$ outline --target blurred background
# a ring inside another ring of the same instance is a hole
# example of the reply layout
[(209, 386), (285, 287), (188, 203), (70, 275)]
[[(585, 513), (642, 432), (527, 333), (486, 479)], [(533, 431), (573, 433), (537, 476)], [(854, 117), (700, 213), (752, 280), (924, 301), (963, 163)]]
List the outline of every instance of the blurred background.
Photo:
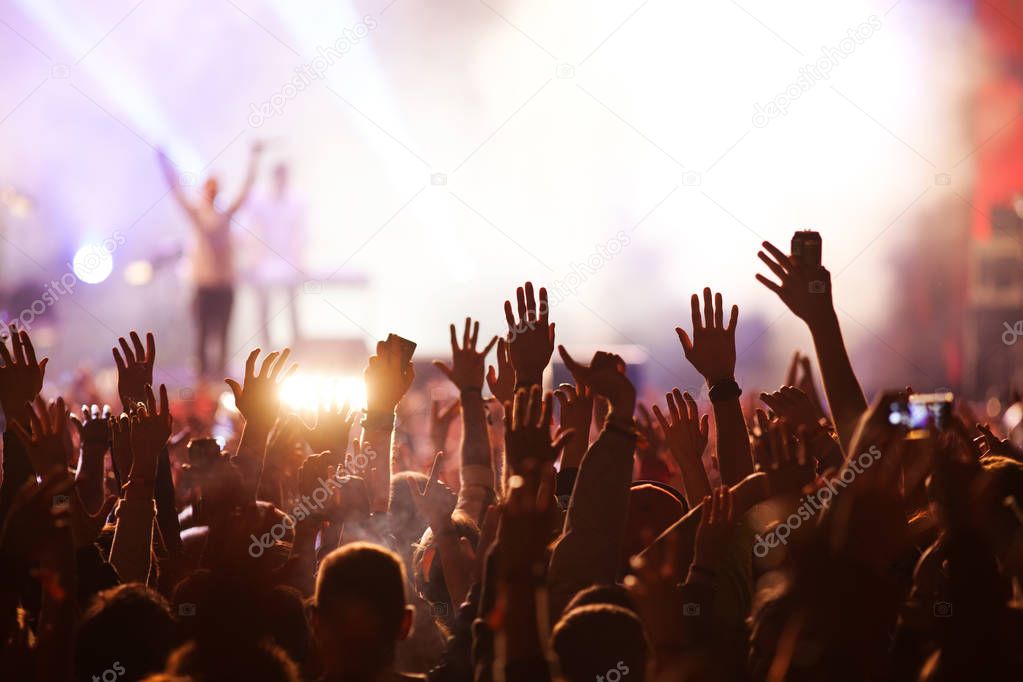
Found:
[[(157, 149), (165, 149), (190, 195), (212, 174), (229, 202), (242, 184), (253, 142), (266, 144), (254, 196), (269, 192), (274, 166), (287, 164), (292, 190), (306, 206), (306, 229), (287, 263), (291, 282), (272, 298), (269, 325), (263, 325), (248, 282), (264, 245), (249, 228), (244, 207), (234, 223), (235, 246), (246, 264), (230, 330), (230, 364), (235, 373), (256, 345), (295, 343), (299, 360), (352, 393), (371, 345), (392, 331), (419, 343), (418, 360), (449, 354), (447, 324), (470, 315), (482, 321), (482, 337), (505, 332), (502, 304), (525, 279), (549, 287), (559, 340), (584, 355), (597, 346), (617, 346), (641, 368), (645, 391), (700, 384), (681, 354), (673, 327), (689, 322), (689, 295), (707, 284), (740, 306), (738, 372), (744, 387), (779, 385), (794, 350), (813, 351), (804, 325), (754, 279), (761, 240), (787, 248), (794, 229), (817, 229), (854, 366), (868, 390), (912, 384), (917, 391), (948, 387), (977, 399), (1007, 400), (1019, 382), (1016, 336), (1023, 337), (1023, 260), (1020, 249), (1023, 168), (1023, 7), (1009, 0), (677, 3), (660, 0), (542, 2), (538, 0), (338, 0), (295, 3), (275, 0), (111, 0), (97, 4), (52, 0), (0, 0), (0, 312), (30, 329), (56, 380), (84, 368), (111, 369), (110, 346), (131, 328), (157, 332), (161, 380), (183, 387), (195, 380), (190, 288), (182, 278), (182, 250), (190, 227), (157, 166)], [(292, 310), (300, 320), (301, 339), (292, 338)]]

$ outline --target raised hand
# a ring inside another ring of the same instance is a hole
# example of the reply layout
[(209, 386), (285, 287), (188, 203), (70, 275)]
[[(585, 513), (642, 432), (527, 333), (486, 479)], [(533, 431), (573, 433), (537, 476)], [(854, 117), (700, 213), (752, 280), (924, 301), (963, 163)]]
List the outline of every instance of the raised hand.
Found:
[(73, 414), (70, 415), (71, 422), (77, 435), (81, 450), (76, 478), (76, 490), (81, 499), (89, 509), (96, 509), (102, 504), (104, 485), (104, 462), (106, 451), (110, 447), (111, 435), (109, 423), (110, 413), (110, 406), (104, 404), (102, 414), (98, 405), (87, 406), (82, 404), (80, 419)]
[(350, 432), (358, 413), (350, 409), (350, 404), (346, 401), (339, 409), (336, 403), (329, 406), (322, 404), (318, 408), (315, 425), (311, 427), (306, 427), (304, 437), (313, 452), (330, 451), (332, 463), (337, 464), (343, 462), (348, 443)]
[(28, 416), (27, 426), (20, 422), (13, 422), (13, 427), (26, 448), (29, 461), (38, 476), (43, 476), (55, 470), (66, 470), (72, 455), (73, 448), (68, 428), (68, 411), (62, 398), (59, 397), (48, 405), (40, 396), (36, 396), (34, 403), (24, 406)]
[(758, 256), (779, 280), (779, 284), (763, 274), (756, 274), (756, 279), (776, 294), (797, 317), (812, 325), (833, 313), (830, 272), (822, 266), (810, 269), (792, 259), (771, 243), (764, 241), (764, 251), (758, 252)]
[(460, 401), (456, 399), (452, 404), (445, 408), (441, 408), (441, 402), (437, 400), (431, 400), (431, 413), (429, 433), (434, 452), (445, 450), (449, 432), (452, 424), (460, 413), (461, 405)]
[(562, 469), (578, 467), (588, 448), (588, 442), (593, 416), (593, 396), (589, 387), (581, 383), (576, 386), (569, 384), (563, 384), (553, 393), (559, 402), (560, 422), (562, 432), (573, 431), (574, 435), (566, 444), (561, 465)]
[(516, 374), (515, 387), (521, 387), (541, 384), (543, 372), (549, 362), (554, 349), (555, 325), (548, 322), (550, 308), (546, 289), (541, 287), (539, 291), (539, 306), (538, 308), (532, 282), (526, 282), (524, 287), (518, 287), (516, 292), (517, 302), (518, 321), (516, 321), (510, 301), (505, 301), (504, 310), (509, 329), (507, 339), (510, 360)]
[(703, 498), (703, 512), (696, 532), (692, 570), (697, 571), (702, 570), (714, 572), (731, 538), (735, 525), (733, 494), (728, 486), (723, 486), (713, 491), (712, 495)]
[(125, 484), (132, 465), (132, 457), (130, 438), (131, 427), (130, 418), (127, 414), (123, 413), (118, 417), (111, 416), (108, 420), (108, 424), (111, 437), (111, 459), (120, 484)]
[(559, 353), (577, 384), (586, 384), (594, 394), (603, 397), (610, 403), (612, 415), (631, 421), (636, 401), (636, 390), (626, 375), (626, 364), (620, 356), (600, 351), (595, 353), (589, 366), (581, 364), (572, 358), (563, 346), (559, 346)]
[(710, 494), (710, 483), (702, 462), (702, 456), (707, 446), (709, 437), (709, 416), (704, 414), (701, 419), (696, 401), (688, 392), (684, 393), (676, 388), (671, 392), (666, 394), (666, 398), (670, 421), (665, 416), (657, 405), (653, 406), (654, 415), (660, 425), (668, 446), (682, 474), (686, 497), (692, 507), (700, 499)]
[(154, 334), (147, 332), (145, 349), (138, 334), (134, 330), (130, 332), (131, 346), (123, 336), (119, 338), (120, 351), (115, 346), (112, 351), (118, 374), (117, 386), (123, 409), (126, 411), (138, 402), (145, 400), (145, 386), (153, 384), (153, 371), (156, 352)]
[(420, 490), (418, 482), (412, 478), (406, 479), (413, 502), (418, 512), (429, 524), (435, 535), (449, 531), (452, 525), (451, 516), (455, 509), (457, 501), (457, 497), (453, 491), (438, 478), (442, 468), (441, 463), (445, 453), (438, 451), (434, 458), (429, 478), (424, 488)]
[(258, 374), (255, 373), (255, 364), (261, 349), (254, 349), (247, 358), (243, 384), (229, 378), (224, 380), (232, 390), (237, 408), (247, 422), (257, 422), (267, 429), (271, 428), (277, 417), (280, 408), (279, 387), (297, 368), (297, 364), (286, 365), (291, 349), (286, 347), (283, 351), (270, 353), (263, 361)]
[(515, 371), (509, 356), (508, 342), (504, 339), (499, 339), (496, 350), (497, 366), (489, 366), (486, 379), (491, 392), (500, 404), (513, 400), (515, 388)]
[(786, 378), (785, 385), (794, 387), (806, 394), (819, 418), (826, 417), (822, 401), (818, 393), (809, 356), (802, 354), (797, 350), (794, 354)]
[(553, 440), (551, 436), (552, 411), (550, 394), (543, 395), (539, 386), (535, 385), (528, 391), (524, 388), (517, 389), (513, 403), (506, 404), (504, 412), (505, 428), (505, 451), (510, 473), (514, 475), (534, 475), (541, 468), (552, 465), (569, 438), (573, 436), (574, 432), (559, 431)]
[(133, 458), (128, 482), (133, 481), (151, 485), (155, 483), (159, 456), (171, 434), (172, 418), (169, 411), (166, 385), (161, 385), (159, 391), (159, 406), (151, 386), (145, 386), (146, 401), (138, 403), (130, 416), (130, 446)]
[(638, 435), (636, 455), (640, 460), (657, 459), (666, 444), (665, 440), (657, 431), (649, 407), (640, 401), (637, 405), (637, 414), (635, 418), (636, 428)]
[[(29, 420), (26, 404), (35, 400), (41, 390), (48, 358), (37, 361), (34, 348), (27, 332), (17, 330), (15, 325), (11, 324), (4, 338), (0, 338), (0, 402), (8, 421)], [(7, 337), (11, 338), (11, 347), (9, 351), (6, 344)]]
[(481, 351), (476, 350), (479, 332), (479, 322), (472, 323), (471, 318), (466, 317), (461, 348), (458, 344), (455, 325), (450, 325), (450, 338), (453, 358), (451, 366), (437, 360), (432, 362), (438, 369), (462, 391), (469, 390), (482, 390), (484, 380), (486, 356), (499, 338), (495, 335)]
[(805, 428), (801, 430), (799, 439), (794, 438), (790, 430), (790, 425), (783, 419), (768, 420), (762, 410), (757, 410), (757, 417), (763, 434), (754, 451), (759, 470), (767, 474), (769, 488), (772, 495), (798, 496), (814, 481), (816, 475), (813, 458), (808, 455), (807, 448), (808, 435)]
[(71, 413), (70, 419), (76, 431), (83, 449), (104, 451), (110, 445), (111, 435), (109, 421), (111, 417), (111, 409), (109, 405), (104, 404), (101, 412), (99, 406), (95, 404), (90, 407), (84, 403), (81, 407), (81, 418)]
[(691, 305), (693, 332), (692, 337), (680, 327), (675, 328), (686, 358), (705, 379), (710, 387), (722, 381), (733, 379), (736, 360), (735, 331), (738, 314), (738, 306), (732, 305), (728, 325), (724, 326), (723, 315), (724, 310), (721, 293), (713, 294), (709, 288), (704, 288), (703, 293), (704, 306), (702, 321), (698, 296), (694, 293), (691, 298)]
[(401, 350), (397, 342), (380, 341), (377, 345), (376, 355), (370, 357), (364, 373), (367, 395), (367, 411), (368, 415), (381, 414), (391, 414), (410, 387), (415, 377), (415, 372), (411, 361), (403, 364), (401, 360)]
[(1016, 449), (1010, 441), (1006, 439), (1000, 439), (992, 432), (989, 426), (983, 424), (977, 423), (976, 428), (982, 435), (975, 438), (973, 442), (978, 446), (981, 456), (994, 455), (1008, 457), (1014, 459), (1018, 459), (1018, 454)]
[(795, 429), (803, 428), (812, 429), (819, 429), (818, 410), (813, 404), (807, 394), (793, 386), (783, 386), (778, 391), (771, 393), (761, 393), (760, 398), (775, 414), (784, 419)]

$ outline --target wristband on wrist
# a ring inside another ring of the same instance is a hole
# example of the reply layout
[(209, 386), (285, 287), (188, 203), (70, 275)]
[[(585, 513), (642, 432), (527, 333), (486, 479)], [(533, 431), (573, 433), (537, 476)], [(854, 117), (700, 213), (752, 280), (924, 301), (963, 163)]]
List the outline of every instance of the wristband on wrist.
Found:
[(718, 382), (711, 386), (709, 392), (709, 397), (712, 402), (722, 402), (738, 398), (742, 392), (734, 378), (730, 378)]
[(368, 412), (362, 421), (363, 428), (367, 430), (374, 429), (393, 429), (395, 422), (395, 416), (393, 411), (389, 412)]

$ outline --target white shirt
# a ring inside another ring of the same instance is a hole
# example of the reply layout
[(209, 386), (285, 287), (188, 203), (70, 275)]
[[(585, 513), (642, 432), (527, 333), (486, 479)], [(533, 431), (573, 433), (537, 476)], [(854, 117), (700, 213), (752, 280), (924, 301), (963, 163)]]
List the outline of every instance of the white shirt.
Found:
[(195, 286), (199, 287), (222, 286), (232, 286), (235, 282), (236, 277), (230, 219), (229, 215), (204, 202), (199, 202), (191, 207), (190, 214), (193, 226), (188, 244), (189, 276)]

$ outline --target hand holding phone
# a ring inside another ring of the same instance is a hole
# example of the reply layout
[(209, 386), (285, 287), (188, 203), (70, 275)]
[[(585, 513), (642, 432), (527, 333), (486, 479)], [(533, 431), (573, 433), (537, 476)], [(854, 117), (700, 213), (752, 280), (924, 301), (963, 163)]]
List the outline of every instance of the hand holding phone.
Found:
[(912, 394), (906, 398), (899, 398), (892, 401), (889, 406), (889, 424), (905, 426), (908, 430), (907, 439), (921, 439), (928, 438), (933, 434), (947, 429), (951, 423), (953, 413), (954, 395), (950, 392), (925, 394)]
[(801, 267), (812, 270), (820, 267), (822, 263), (822, 239), (818, 232), (811, 230), (801, 230), (795, 232), (791, 241), (790, 251), (792, 259)]

